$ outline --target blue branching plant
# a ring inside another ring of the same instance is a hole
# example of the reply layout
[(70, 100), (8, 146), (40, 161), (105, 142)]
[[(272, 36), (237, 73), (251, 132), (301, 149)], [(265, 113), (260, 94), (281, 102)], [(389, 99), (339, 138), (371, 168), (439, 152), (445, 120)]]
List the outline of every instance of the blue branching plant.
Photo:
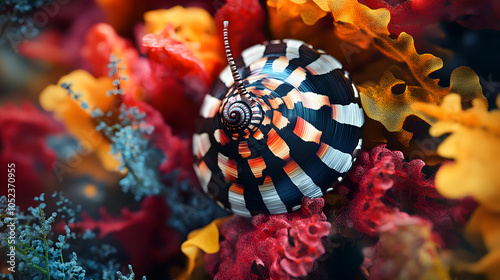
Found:
[[(146, 115), (137, 108), (124, 105), (123, 103), (120, 107), (119, 122), (110, 121), (110, 118), (114, 116), (115, 112), (111, 111), (104, 112), (101, 108), (93, 108), (91, 116), (98, 124), (95, 129), (102, 132), (111, 142), (111, 153), (120, 163), (118, 170), (126, 175), (120, 182), (123, 192), (132, 192), (137, 200), (149, 195), (158, 195), (164, 191), (164, 189), (160, 181), (158, 168), (162, 160), (161, 152), (154, 148), (148, 136), (153, 133), (154, 127), (148, 124), (145, 119)], [(113, 80), (114, 89), (108, 91), (107, 96), (118, 95), (123, 95), (123, 90), (121, 86), (121, 81), (128, 80), (126, 76), (120, 75), (120, 71), (125, 70), (120, 65), (121, 61), (112, 54), (108, 65), (109, 71), (109, 75)], [(74, 100), (80, 102), (82, 109), (87, 109), (88, 105), (81, 100), (82, 94), (73, 90), (70, 83), (60, 84)]]
[[(18, 206), (14, 209), (8, 206), (6, 196), (0, 197), (0, 215), (2, 219), (0, 223), (0, 239), (4, 250), (11, 246), (15, 248), (15, 265), (13, 274), (0, 274), (0, 279), (35, 280), (48, 280), (52, 279), (63, 280), (85, 280), (90, 279), (101, 280), (134, 279), (135, 275), (129, 265), (131, 275), (127, 278), (119, 272), (120, 266), (116, 260), (117, 249), (108, 244), (102, 244), (90, 246), (90, 250), (81, 251), (82, 248), (89, 248), (85, 245), (78, 245), (78, 241), (93, 245), (97, 241), (95, 233), (88, 230), (81, 234), (77, 235), (67, 226), (76, 222), (79, 207), (73, 207), (72, 203), (60, 193), (55, 192), (51, 197), (54, 201), (55, 210), (49, 214), (47, 210), (47, 201), (43, 193), (38, 197), (34, 197), (39, 206), (28, 208), (27, 212), (21, 212)], [(15, 222), (16, 243), (9, 242), (10, 230), (5, 231), (6, 225)], [(64, 233), (60, 234), (55, 233), (55, 227), (64, 224)], [(16, 214), (13, 220), (11, 210)], [(85, 253), (91, 255), (85, 258)], [(83, 254), (83, 258), (76, 257)]]
[(86, 278), (93, 279), (112, 280), (116, 280), (116, 273), (121, 267), (121, 266), (116, 259), (118, 251), (115, 247), (109, 244), (99, 242), (95, 233), (87, 229), (78, 241), (71, 245), (75, 248), (89, 248), (83, 252), (79, 252), (80, 257), (79, 262), (86, 271)]
[[(49, 214), (46, 210), (46, 206), (44, 193), (34, 199), (40, 203), (37, 207), (29, 207), (27, 213), (23, 213), (16, 209), (17, 215), (14, 221), (17, 234), (15, 243), (8, 244), (8, 232), (1, 231), (1, 241), (3, 246), (10, 246), (14, 245), (16, 254), (17, 274), (17, 279), (31, 279), (35, 280), (40, 279), (85, 279), (85, 270), (78, 264), (76, 253), (67, 254), (67, 250), (69, 247), (68, 241), (77, 238), (67, 225), (75, 222), (75, 211), (69, 200), (56, 192), (52, 197), (59, 199), (56, 203), (57, 209), (53, 212)], [(2, 212), (2, 217), (1, 226), (12, 222), (12, 218), (3, 214), (7, 211), (6, 197), (0, 197), (0, 208)], [(57, 236), (53, 229), (56, 222), (56, 217), (59, 222), (65, 223), (64, 232)], [(0, 277), (5, 278), (12, 276), (2, 275)]]
[(67, 91), (68, 96), (72, 96), (71, 97), (78, 102), (80, 102), (80, 104), (83, 109), (87, 109), (88, 108), (88, 104), (82, 100), (81, 101), (82, 93), (80, 92), (74, 92), (72, 88), (70, 83), (62, 83), (61, 86), (63, 88)]
[[(120, 162), (119, 171), (127, 174), (120, 182), (123, 192), (132, 192), (137, 200), (149, 195), (159, 195), (163, 190), (159, 177), (158, 167), (162, 160), (160, 154), (153, 146), (149, 138), (153, 131), (154, 127), (148, 124), (145, 119), (147, 115), (135, 107), (130, 107), (122, 104), (120, 108), (119, 123), (110, 124), (103, 117), (110, 117), (112, 113), (111, 111), (105, 113), (99, 108), (94, 109), (91, 116), (98, 120), (97, 130), (103, 132), (111, 142), (111, 152), (116, 159)], [(122, 61), (111, 54), (109, 66), (109, 74), (113, 81), (114, 89), (107, 92), (108, 95), (120, 95), (124, 93), (121, 87), (121, 81), (128, 79), (118, 72), (124, 69), (118, 65)]]
[(128, 79), (128, 77), (124, 75), (120, 75), (119, 72), (125, 69), (124, 67), (120, 67), (119, 65), (121, 61), (121, 59), (116, 58), (114, 54), (111, 54), (110, 59), (110, 61), (108, 65), (109, 73), (109, 77), (113, 78), (113, 83), (114, 89), (108, 91), (107, 94), (108, 96), (115, 95), (121, 95), (123, 94), (123, 90), (120, 85), (121, 81), (124, 81)]
[(111, 152), (116, 159), (120, 162), (119, 171), (127, 174), (120, 180), (120, 184), (124, 192), (132, 192), (137, 200), (149, 195), (159, 195), (163, 190), (159, 177), (158, 167), (161, 162), (161, 153), (155, 149), (147, 136), (152, 134), (153, 130), (152, 126), (147, 124), (145, 120), (145, 113), (140, 112), (137, 108), (128, 106), (121, 104), (119, 118), (121, 122), (112, 125), (108, 125), (103, 121), (98, 125), (96, 129), (103, 132), (111, 141)]

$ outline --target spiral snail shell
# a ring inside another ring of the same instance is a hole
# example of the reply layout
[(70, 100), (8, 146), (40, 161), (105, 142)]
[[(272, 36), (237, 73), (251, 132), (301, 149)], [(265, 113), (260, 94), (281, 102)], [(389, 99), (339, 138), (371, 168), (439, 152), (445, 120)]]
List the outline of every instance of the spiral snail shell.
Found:
[(235, 61), (230, 51), (227, 36), (227, 22), (224, 22), (224, 41), (229, 64), (222, 72), (203, 101), (193, 138), (194, 169), (204, 190), (224, 208), (238, 215), (249, 217), (261, 213), (279, 214), (299, 210), (303, 197), (320, 197), (333, 189), (350, 169), (361, 147), (364, 116), (357, 89), (338, 61), (326, 53), (300, 41), (294, 40), (271, 41), (251, 47), (242, 52), (242, 56)]

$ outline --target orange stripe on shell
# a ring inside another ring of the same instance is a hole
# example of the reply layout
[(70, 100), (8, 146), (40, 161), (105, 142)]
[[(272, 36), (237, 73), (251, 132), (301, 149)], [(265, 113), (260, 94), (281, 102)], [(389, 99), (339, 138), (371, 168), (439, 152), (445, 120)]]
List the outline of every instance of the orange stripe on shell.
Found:
[(239, 149), (238, 147), (239, 153), (243, 158), (247, 158), (251, 156), (251, 152), (248, 146), (248, 142), (246, 141), (240, 141), (239, 144)]
[(237, 164), (235, 160), (231, 159), (224, 155), (219, 153), (218, 156), (218, 165), (227, 181), (236, 181), (237, 177), (238, 177)]
[(285, 160), (285, 159), (289, 158), (289, 154), (290, 150), (287, 144), (277, 133), (274, 129), (271, 129), (268, 134), (267, 145), (273, 154), (278, 157)]
[(322, 132), (318, 130), (311, 124), (305, 120), (300, 117), (297, 117), (297, 121), (295, 127), (293, 131), (298, 137), (305, 141), (318, 143), (319, 145)]
[(266, 167), (266, 165), (264, 159), (261, 157), (257, 157), (259, 158), (250, 159), (249, 158), (248, 163), (255, 178), (259, 178), (262, 177), (262, 172)]
[(225, 145), (230, 142), (230, 140), (226, 134), (222, 129), (218, 129), (214, 131), (214, 136), (217, 142), (224, 146)]
[(242, 195), (244, 194), (244, 187), (240, 185), (233, 183), (230, 188), (229, 191), (230, 191), (237, 194)]
[(289, 120), (285, 117), (284, 117), (280, 111), (275, 110), (274, 112), (273, 110), (273, 119), (272, 121), (275, 126), (279, 129), (283, 129), (285, 127), (289, 124)]

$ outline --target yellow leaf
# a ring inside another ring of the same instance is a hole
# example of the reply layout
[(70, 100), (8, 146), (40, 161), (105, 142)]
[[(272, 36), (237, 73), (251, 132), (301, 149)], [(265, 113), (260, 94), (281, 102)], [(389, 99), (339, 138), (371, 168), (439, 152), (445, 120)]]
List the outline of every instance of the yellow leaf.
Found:
[(475, 211), (469, 220), (466, 230), (466, 235), (470, 238), (474, 238), (474, 235), (479, 235), (482, 239), (487, 249), (491, 250), (497, 248), (500, 250), (500, 213), (495, 213), (490, 211), (487, 207), (483, 206), (479, 206)]
[(202, 256), (201, 251), (211, 254), (217, 253), (220, 249), (219, 244), (219, 230), (223, 222), (230, 217), (223, 217), (215, 220), (208, 225), (203, 228), (193, 231), (188, 235), (188, 239), (181, 245), (181, 249), (188, 259), (188, 265), (184, 275), (181, 277), (185, 277), (186, 279), (190, 279), (192, 273), (197, 263)]

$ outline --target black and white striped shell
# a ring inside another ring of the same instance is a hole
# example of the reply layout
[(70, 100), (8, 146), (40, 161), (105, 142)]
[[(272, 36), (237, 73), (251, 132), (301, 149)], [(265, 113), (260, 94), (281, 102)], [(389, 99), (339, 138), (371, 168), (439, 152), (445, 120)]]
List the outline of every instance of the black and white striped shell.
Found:
[(237, 108), (243, 114), (248, 114), (249, 118), (241, 121), (239, 127), (234, 127), (223, 118), (225, 104), (242, 105), (229, 66), (224, 69), (203, 101), (193, 140), (194, 167), (203, 189), (224, 208), (242, 216), (250, 216), (262, 213), (278, 214), (295, 211), (300, 208), (302, 197), (320, 197), (333, 189), (350, 169), (361, 147), (364, 116), (357, 89), (338, 61), (324, 52), (296, 39), (269, 42), (246, 49), (235, 62), (245, 87), (255, 101), (255, 106)]

